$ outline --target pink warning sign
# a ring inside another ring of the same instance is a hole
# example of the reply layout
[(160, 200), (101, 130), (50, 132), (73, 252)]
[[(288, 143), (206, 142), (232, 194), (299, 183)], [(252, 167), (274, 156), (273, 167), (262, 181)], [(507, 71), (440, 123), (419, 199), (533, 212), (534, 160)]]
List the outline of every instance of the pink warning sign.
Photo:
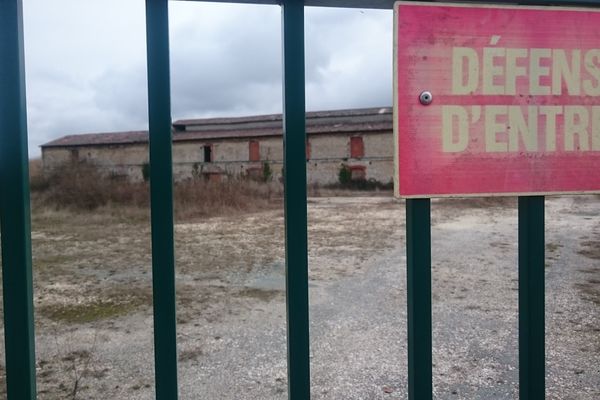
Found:
[(471, 196), (600, 192), (600, 28), (600, 12), (590, 9), (547, 7), (463, 5), (437, 3), (397, 2), (395, 9), (395, 69), (394, 73), (396, 166), (396, 196), (405, 197)]

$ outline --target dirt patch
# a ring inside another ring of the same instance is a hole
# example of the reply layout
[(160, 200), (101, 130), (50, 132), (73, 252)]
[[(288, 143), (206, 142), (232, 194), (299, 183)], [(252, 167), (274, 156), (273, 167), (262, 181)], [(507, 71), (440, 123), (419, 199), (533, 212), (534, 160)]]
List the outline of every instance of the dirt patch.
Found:
[(194, 348), (196, 349), (191, 349), (185, 350), (180, 352), (178, 358), (180, 362), (193, 361), (197, 359), (198, 357), (202, 356), (203, 353), (201, 348)]
[[(596, 267), (583, 269), (581, 272), (586, 274), (584, 282), (580, 282), (575, 285), (580, 292), (583, 299), (594, 303), (600, 306), (600, 268)], [(600, 260), (600, 239), (596, 239), (594, 240), (587, 240), (580, 243), (581, 249), (577, 252), (585, 257), (594, 260)]]
[(579, 250), (579, 254), (583, 255), (586, 257), (596, 260), (600, 260), (600, 240), (595, 240), (591, 241), (586, 241), (581, 243), (582, 248), (584, 249)]
[(282, 294), (282, 292), (274, 290), (269, 290), (254, 288), (244, 288), (238, 292), (238, 295), (267, 302)]
[(551, 242), (546, 244), (546, 251), (551, 254), (557, 253), (559, 250), (559, 249), (563, 247), (563, 245), (553, 242)]
[(62, 322), (71, 324), (82, 323), (89, 323), (126, 315), (142, 307), (147, 307), (151, 306), (151, 295), (147, 290), (133, 291), (129, 288), (118, 293), (114, 292), (105, 299), (95, 297), (83, 299), (70, 299), (61, 303), (43, 304), (37, 308), (42, 316), (56, 322)]
[(583, 299), (594, 303), (600, 306), (600, 280), (591, 279), (584, 283), (578, 283), (574, 285), (581, 291)]
[(444, 198), (432, 200), (432, 205), (441, 208), (454, 210), (477, 209), (504, 208), (517, 208), (517, 198), (508, 196), (509, 197), (486, 197), (464, 198)]

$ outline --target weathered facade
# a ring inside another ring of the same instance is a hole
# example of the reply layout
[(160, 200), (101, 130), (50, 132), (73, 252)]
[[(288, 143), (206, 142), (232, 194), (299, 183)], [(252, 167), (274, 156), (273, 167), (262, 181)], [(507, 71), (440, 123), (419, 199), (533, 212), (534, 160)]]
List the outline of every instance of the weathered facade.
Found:
[[(240, 176), (261, 179), (281, 179), (283, 156), (282, 115), (272, 115), (231, 118), (214, 118), (176, 121), (173, 125), (173, 167), (175, 180), (203, 178), (216, 180)], [(306, 125), (307, 133), (307, 170), (309, 183), (328, 184), (338, 182), (341, 168), (347, 169), (353, 179), (374, 180), (385, 184), (393, 180), (393, 152), (392, 115), (391, 108), (371, 108), (307, 113)], [(94, 164), (108, 175), (139, 181), (147, 178), (148, 150), (148, 133), (144, 131), (72, 135), (41, 145), (44, 169), (47, 174), (64, 164), (83, 162)]]

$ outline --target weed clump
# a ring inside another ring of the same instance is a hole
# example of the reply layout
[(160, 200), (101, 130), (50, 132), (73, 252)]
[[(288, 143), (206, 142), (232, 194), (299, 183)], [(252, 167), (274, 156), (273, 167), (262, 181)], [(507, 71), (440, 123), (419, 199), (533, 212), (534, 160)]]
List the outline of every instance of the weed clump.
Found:
[[(84, 161), (60, 167), (45, 176), (41, 172), (31, 176), (31, 189), (34, 206), (41, 207), (49, 207), (57, 210), (64, 209), (77, 212), (93, 211), (103, 207), (121, 208), (148, 209), (150, 204), (150, 181), (132, 182), (123, 177), (106, 173), (93, 164)], [(249, 179), (229, 177), (216, 181), (197, 178), (174, 183), (173, 189), (175, 216), (179, 221), (195, 217), (221, 215), (234, 211), (257, 211), (274, 208), (281, 205), (283, 191), (280, 182), (259, 182)]]
[(147, 207), (149, 203), (147, 185), (143, 183), (132, 183), (121, 180), (114, 176), (105, 176), (95, 165), (84, 162), (61, 166), (45, 177), (36, 177), (36, 181), (43, 182), (30, 187), (36, 199), (44, 205), (60, 209), (64, 208), (79, 211), (91, 211), (110, 204), (143, 207)]

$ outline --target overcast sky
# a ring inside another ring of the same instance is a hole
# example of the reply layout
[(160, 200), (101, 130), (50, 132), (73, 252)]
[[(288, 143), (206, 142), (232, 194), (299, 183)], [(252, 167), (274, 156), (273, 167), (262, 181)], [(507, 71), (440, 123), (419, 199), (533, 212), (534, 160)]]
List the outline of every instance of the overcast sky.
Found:
[[(29, 140), (30, 157), (39, 156), (39, 145), (67, 134), (147, 129), (147, 90), (144, 0), (24, 0), (25, 43)], [(281, 72), (281, 12), (279, 7), (180, 1), (170, 3), (172, 119), (218, 116), (236, 116), (281, 112), (282, 87)], [(318, 110), (392, 105), (392, 11), (346, 9), (306, 8), (306, 48), (307, 110)]]

